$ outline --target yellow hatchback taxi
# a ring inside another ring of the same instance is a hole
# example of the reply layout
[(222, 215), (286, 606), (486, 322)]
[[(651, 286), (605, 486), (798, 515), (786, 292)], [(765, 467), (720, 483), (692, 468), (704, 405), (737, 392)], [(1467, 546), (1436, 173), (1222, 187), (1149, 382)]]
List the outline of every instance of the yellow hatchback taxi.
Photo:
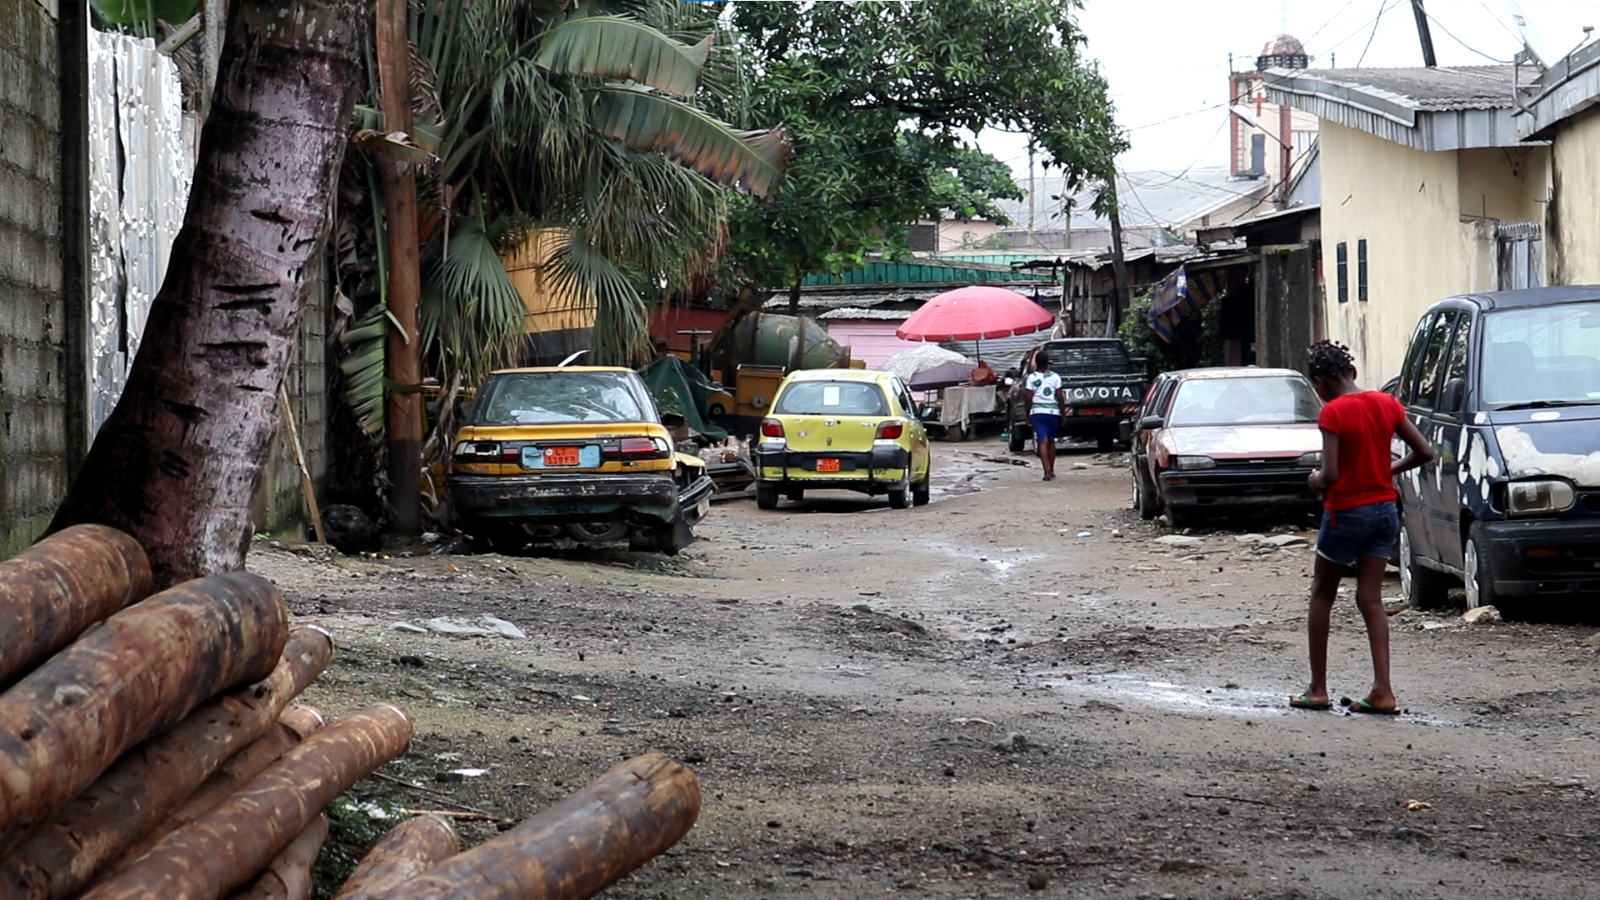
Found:
[(713, 485), (700, 458), (678, 453), (639, 374), (627, 368), (561, 367), (504, 370), (491, 373), (479, 391), (467, 424), (457, 432), (448, 479), (450, 495), (463, 531), (504, 551), (519, 549), (535, 539), (566, 536), (580, 543), (595, 544), (627, 539), (632, 549), (675, 554), (694, 539), (690, 528), (708, 512)]
[(932, 462), (929, 441), (909, 391), (897, 376), (886, 372), (850, 369), (819, 369), (793, 372), (783, 381), (761, 426), (761, 438), (755, 449), (757, 505), (763, 509), (775, 509), (780, 495), (799, 502), (807, 490), (839, 489), (886, 496), (894, 509), (928, 503)]

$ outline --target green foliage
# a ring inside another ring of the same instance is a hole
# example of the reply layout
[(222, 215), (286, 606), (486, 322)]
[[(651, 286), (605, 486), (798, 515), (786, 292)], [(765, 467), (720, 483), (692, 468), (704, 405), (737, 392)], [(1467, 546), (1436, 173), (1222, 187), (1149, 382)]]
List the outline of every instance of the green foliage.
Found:
[(1078, 0), (943, 0), (919, 3), (735, 3), (732, 19), (750, 82), (750, 108), (765, 121), (784, 121), (795, 150), (783, 184), (769, 203), (737, 203), (730, 221), (730, 251), (749, 276), (766, 285), (791, 284), (809, 272), (835, 271), (860, 263), (867, 254), (903, 249), (907, 224), (947, 212), (958, 218), (998, 215), (993, 199), (1019, 196), (1005, 164), (977, 150), (961, 135), (992, 127), (1031, 134), (1047, 165), (1062, 169), (1070, 192), (1088, 183), (1109, 181), (1126, 140), (1113, 123), (1105, 80), (1083, 53), (1083, 37), (1074, 20)]
[(330, 825), (329, 834), (313, 867), (314, 897), (320, 900), (332, 898), (352, 873), (362, 857), (394, 826), (405, 820), (397, 805), (389, 802), (361, 802), (347, 795), (336, 800), (326, 809)]
[(1222, 365), (1225, 361), (1225, 349), (1221, 335), (1221, 298), (1215, 299), (1202, 308), (1199, 315), (1192, 315), (1180, 322), (1174, 330), (1172, 342), (1164, 342), (1148, 323), (1147, 317), (1152, 299), (1151, 293), (1147, 292), (1133, 300), (1126, 316), (1118, 328), (1117, 336), (1122, 339), (1132, 357), (1148, 359), (1155, 373), (1207, 366)]
[(155, 37), (158, 33), (156, 25), (157, 19), (174, 27), (181, 25), (193, 16), (198, 6), (198, 0), (91, 0), (92, 8), (102, 23), (141, 37)]

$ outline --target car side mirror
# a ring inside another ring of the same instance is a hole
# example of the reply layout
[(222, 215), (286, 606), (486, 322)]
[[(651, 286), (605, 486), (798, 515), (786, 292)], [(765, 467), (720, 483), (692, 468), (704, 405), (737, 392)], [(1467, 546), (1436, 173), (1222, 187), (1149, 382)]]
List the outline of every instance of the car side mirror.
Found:
[(1142, 431), (1148, 431), (1162, 428), (1165, 424), (1164, 418), (1160, 416), (1146, 416), (1139, 421), (1139, 429)]
[(1460, 412), (1463, 406), (1465, 389), (1465, 380), (1461, 378), (1453, 378), (1445, 383), (1440, 400), (1440, 411), (1449, 413)]

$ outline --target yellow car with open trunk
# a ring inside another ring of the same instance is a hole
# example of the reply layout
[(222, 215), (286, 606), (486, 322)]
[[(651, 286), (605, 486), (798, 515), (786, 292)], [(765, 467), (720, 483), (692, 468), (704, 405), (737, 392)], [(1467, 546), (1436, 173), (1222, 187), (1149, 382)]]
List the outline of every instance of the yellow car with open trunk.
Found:
[(799, 502), (808, 490), (833, 489), (887, 496), (893, 508), (926, 504), (930, 498), (931, 454), (927, 431), (917, 415), (914, 400), (903, 382), (892, 373), (857, 369), (818, 369), (793, 372), (783, 381), (761, 426), (761, 437), (754, 451), (757, 503), (761, 509), (775, 509), (780, 495)]

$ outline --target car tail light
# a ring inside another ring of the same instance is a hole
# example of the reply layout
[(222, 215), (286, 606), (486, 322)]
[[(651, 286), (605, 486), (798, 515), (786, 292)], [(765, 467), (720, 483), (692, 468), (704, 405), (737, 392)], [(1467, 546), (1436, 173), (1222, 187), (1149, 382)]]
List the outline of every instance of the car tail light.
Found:
[(760, 428), (761, 436), (765, 438), (781, 438), (785, 437), (784, 427), (780, 421), (770, 418), (762, 420)]
[(904, 423), (900, 421), (890, 421), (882, 423), (878, 427), (876, 437), (883, 440), (897, 440), (902, 437), (904, 430)]
[[(454, 455), (456, 459), (466, 461), (487, 462), (499, 460), (502, 456), (502, 445), (497, 442), (473, 441), (462, 441), (456, 445)], [(516, 450), (508, 448), (514, 459)]]
[(638, 437), (628, 437), (616, 442), (605, 444), (602, 449), (602, 455), (604, 459), (631, 461), (646, 459), (662, 459), (671, 457), (670, 447), (666, 441), (660, 438)]

